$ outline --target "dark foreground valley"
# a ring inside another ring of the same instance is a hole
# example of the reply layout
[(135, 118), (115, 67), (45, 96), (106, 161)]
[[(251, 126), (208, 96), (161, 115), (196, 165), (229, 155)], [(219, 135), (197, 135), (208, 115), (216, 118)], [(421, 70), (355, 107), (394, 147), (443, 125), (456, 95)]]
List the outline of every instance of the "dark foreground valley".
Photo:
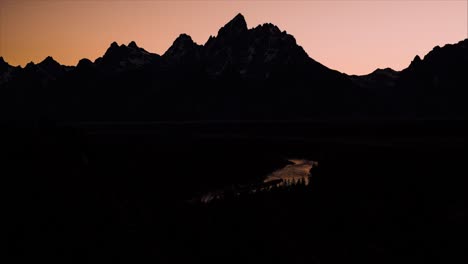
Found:
[[(101, 123), (54, 125), (38, 125), (32, 128), (3, 128), (2, 183), (5, 206), (3, 212), (6, 224), (10, 263), (22, 263), (40, 260), (63, 263), (110, 262), (137, 263), (230, 263), (256, 262), (261, 263), (419, 263), (423, 262), (460, 263), (466, 258), (466, 133), (466, 121), (424, 121), (415, 122), (349, 123), (333, 124), (321, 122), (210, 122), (133, 124)], [(319, 165), (312, 168), (309, 185), (299, 182), (242, 192), (232, 186), (258, 186), (269, 173), (288, 164), (287, 158), (302, 158), (317, 161)], [(220, 189), (227, 190), (222, 198), (204, 203), (191, 199), (204, 193)]]

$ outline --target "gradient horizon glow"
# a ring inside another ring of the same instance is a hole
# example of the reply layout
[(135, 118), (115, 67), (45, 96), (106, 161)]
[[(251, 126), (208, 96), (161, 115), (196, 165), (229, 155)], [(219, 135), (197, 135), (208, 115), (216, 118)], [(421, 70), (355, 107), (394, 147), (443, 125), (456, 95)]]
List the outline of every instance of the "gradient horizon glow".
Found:
[(298, 44), (302, 46), (310, 57), (330, 68), (349, 74), (367, 74), (378, 68), (390, 67), (396, 70), (405, 69), (416, 55), (423, 57), (435, 46), (458, 42), (468, 37), (468, 0), (370, 1), (329, 1), (208, 1), (99, 1), (41, 0), (37, 1), (19, 0), (2, 0), (0, 4), (0, 55), (11, 65), (24, 65), (31, 61), (37, 63), (50, 55), (63, 65), (76, 65), (82, 57), (93, 60), (103, 55), (113, 40), (126, 45), (133, 40), (141, 47), (151, 52), (163, 54), (180, 33), (187, 33), (199, 44), (204, 44), (210, 35), (217, 35), (218, 30), (238, 13), (243, 13), (249, 28), (265, 23), (271, 22), (295, 37)]

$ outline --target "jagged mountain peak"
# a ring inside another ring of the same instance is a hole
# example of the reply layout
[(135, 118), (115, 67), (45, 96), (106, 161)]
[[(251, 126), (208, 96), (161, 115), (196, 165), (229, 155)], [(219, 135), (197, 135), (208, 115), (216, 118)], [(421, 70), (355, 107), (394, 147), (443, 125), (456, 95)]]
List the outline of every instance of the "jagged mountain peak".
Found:
[(55, 61), (52, 56), (48, 56), (42, 61), (45, 62), (50, 62)]
[(409, 66), (409, 68), (411, 68), (417, 65), (419, 65), (422, 61), (421, 57), (418, 55), (417, 54), (411, 62)]
[[(269, 76), (272, 71), (278, 72), (280, 68), (295, 65), (302, 65), (313, 62), (302, 48), (296, 42), (294, 37), (281, 30), (275, 25), (270, 23), (266, 23), (259, 25), (252, 29), (248, 29), (244, 17), (240, 13), (221, 29), (216, 37), (210, 36), (203, 49), (204, 60), (208, 66), (208, 72), (212, 75), (218, 76), (226, 72), (236, 72), (242, 76), (250, 76), (256, 78), (264, 78), (259, 76)], [(324, 68), (320, 64), (319, 68)]]
[(109, 55), (111, 55), (120, 54), (120, 55), (133, 52), (141, 52), (148, 53), (147, 51), (137, 45), (135, 41), (131, 41), (128, 45), (128, 46), (124, 44), (119, 45), (116, 41), (112, 42), (110, 46), (106, 51), (104, 55), (104, 56)]
[(238, 13), (232, 20), (228, 22), (228, 24), (235, 25), (242, 27), (247, 27), (247, 24), (244, 16), (240, 13)]
[(458, 63), (461, 64), (468, 59), (468, 39), (463, 40), (456, 43), (443, 45), (442, 47), (438, 45), (436, 46), (422, 58), (418, 55), (414, 57), (409, 66), (406, 70), (424, 69), (426, 70), (430, 69), (434, 70), (437, 68), (446, 71), (445, 67), (454, 63)]
[(200, 46), (194, 42), (190, 36), (184, 33), (182, 34), (180, 34), (174, 41), (172, 45), (166, 52), (164, 55), (171, 55), (175, 52), (187, 49), (188, 48), (192, 48), (195, 46)]
[(58, 66), (56, 65), (60, 66), (60, 64), (50, 56), (47, 56), (47, 57), (37, 65), (42, 66)]
[[(265, 23), (260, 25), (259, 24), (256, 28), (256, 29), (260, 29), (264, 31), (266, 31), (270, 33), (275, 34), (281, 33), (281, 30), (275, 25), (271, 23)], [(284, 33), (286, 33), (285, 31)]]
[(175, 41), (176, 42), (190, 42), (194, 43), (190, 35), (183, 33), (182, 34), (181, 33)]
[(194, 42), (191, 37), (191, 36), (184, 33), (182, 33), (175, 39), (172, 45), (169, 49), (169, 50), (172, 48), (182, 48), (196, 46), (200, 46)]
[(127, 46), (123, 45), (119, 45), (116, 41), (112, 42), (108, 49), (106, 51), (104, 55), (105, 56), (119, 51), (123, 48)]
[(230, 21), (218, 31), (218, 37), (223, 37), (221, 36), (228, 37), (233, 37), (238, 35), (248, 30), (246, 21), (245, 20), (244, 16), (240, 13), (239, 13)]
[(173, 43), (171, 47), (164, 53), (163, 57), (167, 58), (173, 63), (185, 63), (182, 61), (186, 60), (190, 63), (195, 59), (198, 59), (200, 55), (201, 46), (194, 42), (190, 36), (186, 34), (180, 34)]
[(131, 41), (128, 45), (128, 47), (133, 48), (139, 48), (135, 41)]
[(47, 76), (46, 78), (50, 79), (54, 79), (59, 76), (65, 71), (66, 67), (62, 65), (56, 61), (50, 56), (47, 56), (44, 60), (40, 62), (37, 66), (39, 70), (40, 71)]
[(464, 39), (466, 40), (459, 41), (458, 43), (451, 44), (447, 44), (442, 47), (438, 45), (433, 48), (429, 53), (424, 56), (423, 61), (427, 60), (431, 60), (432, 58), (441, 56), (442, 57), (451, 56), (449, 55), (457, 51), (459, 51), (464, 50), (465, 52), (468, 47), (468, 39)]
[(150, 53), (142, 48), (138, 47), (135, 41), (131, 41), (127, 46), (123, 44), (119, 45), (115, 40), (106, 51), (103, 56), (95, 60), (95, 64), (98, 66), (102, 66), (108, 70), (114, 70), (121, 71), (127, 68), (136, 68), (148, 64), (155, 61), (160, 55)]
[(111, 43), (110, 48), (118, 48), (119, 46), (117, 42), (115, 41)]
[(31, 69), (36, 67), (36, 64), (32, 61), (30, 61), (30, 62), (26, 64), (25, 69)]

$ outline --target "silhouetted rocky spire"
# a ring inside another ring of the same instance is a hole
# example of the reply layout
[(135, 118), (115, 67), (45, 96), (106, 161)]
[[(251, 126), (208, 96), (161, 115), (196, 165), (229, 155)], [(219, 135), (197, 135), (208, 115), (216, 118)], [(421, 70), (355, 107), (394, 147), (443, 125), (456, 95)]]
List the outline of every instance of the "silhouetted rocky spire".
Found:
[(171, 47), (165, 52), (167, 53), (172, 50), (183, 50), (187, 48), (190, 48), (197, 45), (192, 39), (189, 35), (182, 33), (184, 34), (180, 34), (173, 43)]
[(135, 41), (131, 41), (128, 46), (128, 47), (133, 48), (139, 48), (136, 43)]
[(410, 64), (409, 68), (411, 68), (420, 64), (422, 61), (419, 55), (416, 55)]
[(54, 67), (58, 65), (59, 66), (61, 65), (50, 56), (47, 56), (43, 61), (38, 64), (40, 66), (46, 66), (46, 67), (50, 66), (54, 66)]
[(247, 31), (248, 30), (247, 25), (247, 24), (243, 15), (239, 13), (230, 21), (223, 27), (218, 31), (218, 37), (232, 37), (240, 34)]
[(178, 38), (174, 41), (171, 47), (165, 52), (163, 56), (171, 60), (177, 60), (184, 59), (188, 56), (192, 56), (192, 59), (194, 59), (194, 56), (199, 56), (198, 51), (201, 46), (195, 43), (189, 35), (185, 34), (180, 34)]
[(198, 44), (194, 42), (190, 36), (186, 34), (181, 34), (173, 43), (171, 47), (165, 52), (163, 56), (168, 64), (173, 65), (194, 65), (200, 61), (201, 57), (201, 53), (203, 49), (203, 46)]
[(118, 43), (114, 41), (114, 42), (111, 43), (110, 48), (118, 48), (119, 47)]
[(106, 51), (104, 55), (104, 57), (109, 56), (120, 51), (122, 46), (119, 46), (117, 42), (113, 41), (115, 42), (112, 42), (108, 49)]

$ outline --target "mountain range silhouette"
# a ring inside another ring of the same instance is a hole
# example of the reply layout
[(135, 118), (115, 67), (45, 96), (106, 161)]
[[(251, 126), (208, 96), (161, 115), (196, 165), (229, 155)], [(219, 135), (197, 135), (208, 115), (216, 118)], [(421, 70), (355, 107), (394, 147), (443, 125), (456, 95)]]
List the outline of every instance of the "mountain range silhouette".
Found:
[(80, 60), (77, 66), (62, 66), (50, 56), (38, 64), (30, 63), (23, 68), (11, 66), (0, 57), (0, 87), (2, 111), (0, 118), (5, 121), (27, 121), (44, 119), (58, 121), (139, 121), (178, 120), (234, 120), (359, 119), (401, 119), (424, 118), (464, 119), (467, 115), (468, 108), (464, 102), (467, 97), (468, 77), (468, 39), (441, 47), (436, 47), (423, 58), (416, 56), (407, 69), (400, 71), (389, 69), (378, 69), (370, 74), (362, 76), (350, 76), (328, 68), (308, 56), (302, 47), (297, 44), (295, 38), (273, 24), (267, 23), (249, 29), (243, 16), (239, 13), (203, 45), (196, 44), (189, 35), (181, 34), (163, 55), (151, 53), (140, 47), (133, 41), (127, 45), (112, 43), (103, 56), (93, 62), (87, 59)]
[[(94, 61), (84, 58), (75, 66), (63, 66), (50, 57), (22, 68), (11, 66), (0, 57), (0, 167), (5, 205), (2, 209), (6, 239), (6, 263), (34, 263), (41, 259), (54, 263), (146, 263), (148, 259), (160, 263), (417, 263), (425, 262), (457, 263), (466, 258), (467, 188), (467, 134), (468, 40), (435, 48), (424, 57), (416, 56), (405, 70), (377, 69), (368, 75), (350, 76), (328, 68), (308, 56), (293, 37), (272, 24), (263, 24), (249, 29), (243, 16), (239, 14), (202, 45), (195, 43), (189, 35), (181, 34), (163, 55), (152, 54), (131, 41), (127, 46), (113, 42), (102, 56)], [(291, 164), (296, 162), (306, 166), (291, 171)]]

